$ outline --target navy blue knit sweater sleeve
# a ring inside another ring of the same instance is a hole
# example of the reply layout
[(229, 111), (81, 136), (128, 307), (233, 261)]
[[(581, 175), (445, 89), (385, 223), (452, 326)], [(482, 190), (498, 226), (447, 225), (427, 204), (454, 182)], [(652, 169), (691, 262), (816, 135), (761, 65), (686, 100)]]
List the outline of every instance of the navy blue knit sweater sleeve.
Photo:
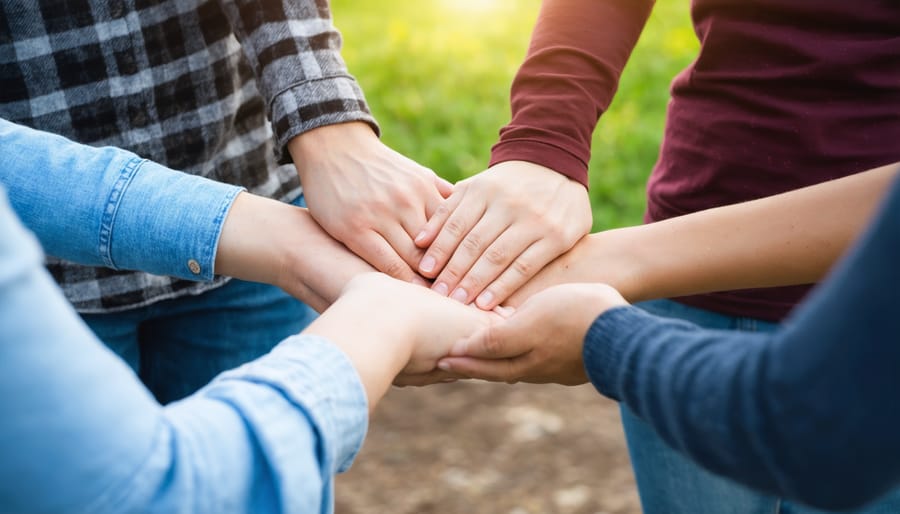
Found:
[(820, 508), (839, 509), (862, 505), (900, 482), (900, 348), (900, 185), (895, 184), (875, 223), (819, 289), (787, 320), (782, 330), (770, 335), (704, 330), (688, 323), (657, 318), (632, 307), (616, 308), (599, 316), (585, 336), (584, 362), (593, 385), (603, 394), (623, 402), (652, 425), (669, 444), (707, 468), (755, 488), (794, 499)]

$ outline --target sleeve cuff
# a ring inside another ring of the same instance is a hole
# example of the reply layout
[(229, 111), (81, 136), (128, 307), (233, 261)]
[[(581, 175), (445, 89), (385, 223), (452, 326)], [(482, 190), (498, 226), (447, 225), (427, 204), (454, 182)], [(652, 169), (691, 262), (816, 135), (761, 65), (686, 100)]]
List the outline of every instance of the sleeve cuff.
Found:
[(352, 76), (342, 75), (312, 80), (291, 86), (274, 96), (270, 109), (270, 117), (276, 137), (276, 154), (279, 164), (287, 164), (293, 162), (286, 146), (292, 138), (318, 127), (340, 123), (359, 121), (367, 122), (379, 136), (380, 129), (367, 104), (360, 86)]
[(630, 346), (641, 342), (633, 337), (634, 333), (648, 323), (652, 323), (656, 318), (636, 307), (626, 306), (610, 309), (598, 316), (589, 329), (585, 337), (583, 349), (583, 358), (587, 375), (594, 387), (603, 395), (618, 401), (622, 400), (624, 392), (624, 385), (620, 379), (623, 375), (622, 368), (629, 365), (626, 358)]
[(104, 211), (100, 243), (108, 245), (108, 252), (101, 249), (101, 253), (109, 256), (108, 266), (119, 269), (134, 269), (196, 281), (212, 280), (218, 243), (225, 220), (235, 198), (243, 189), (239, 187), (175, 171), (150, 161), (137, 161), (135, 170), (123, 170), (121, 179), (113, 188)]
[(489, 166), (493, 166), (502, 162), (517, 160), (531, 162), (552, 169), (565, 176), (582, 184), (587, 189), (589, 185), (588, 178), (588, 166), (584, 161), (572, 154), (556, 146), (538, 141), (513, 140), (499, 142), (492, 148)]

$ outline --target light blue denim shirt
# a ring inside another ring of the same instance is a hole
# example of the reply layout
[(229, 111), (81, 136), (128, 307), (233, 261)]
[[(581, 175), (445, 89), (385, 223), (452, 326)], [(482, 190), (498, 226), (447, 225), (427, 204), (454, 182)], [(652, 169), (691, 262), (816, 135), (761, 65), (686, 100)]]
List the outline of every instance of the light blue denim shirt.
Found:
[(172, 170), (123, 150), (111, 147), (97, 148), (79, 144), (57, 135), (35, 130), (0, 119), (0, 182), (7, 188), (10, 203), (25, 225), (36, 234), (48, 254), (87, 265), (143, 271), (193, 280), (211, 280), (217, 245), (227, 211), (242, 188)]
[[(82, 322), (42, 266), (43, 257), (34, 236), (18, 222), (0, 186), (0, 456), (0, 512), (146, 512), (177, 513), (284, 512), (323, 513), (332, 511), (332, 475), (350, 465), (364, 438), (367, 422), (367, 401), (357, 374), (344, 354), (325, 340), (299, 335), (281, 342), (270, 354), (220, 376), (192, 396), (162, 408), (125, 363), (105, 347)], [(0, 126), (0, 145), (3, 151), (0, 182), (10, 182), (17, 203), (40, 237), (63, 258), (193, 275), (183, 262), (193, 257), (211, 271), (218, 225), (237, 189), (193, 176), (182, 175), (114, 149), (93, 149), (3, 122)], [(41, 166), (48, 179), (38, 185), (24, 167)], [(154, 216), (133, 206), (142, 201), (167, 213)], [(83, 172), (69, 173), (74, 166), (91, 171), (90, 181)]]

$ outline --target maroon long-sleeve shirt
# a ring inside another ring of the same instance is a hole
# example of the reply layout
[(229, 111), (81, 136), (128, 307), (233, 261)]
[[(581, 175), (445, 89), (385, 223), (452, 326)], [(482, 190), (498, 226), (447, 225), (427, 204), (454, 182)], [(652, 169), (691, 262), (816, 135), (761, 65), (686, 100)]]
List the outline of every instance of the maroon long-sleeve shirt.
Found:
[[(692, 0), (692, 17), (701, 46), (699, 58), (673, 80), (664, 139), (657, 163), (649, 179), (646, 221), (650, 222), (718, 206), (760, 198), (900, 161), (900, 1), (888, 0)], [(512, 119), (493, 148), (491, 164), (514, 159), (536, 162), (586, 184), (592, 131), (613, 97), (620, 74), (652, 8), (652, 0), (545, 0), (526, 59), (512, 84)], [(684, 303), (729, 314), (779, 321), (807, 291), (806, 286), (728, 292), (677, 299)]]

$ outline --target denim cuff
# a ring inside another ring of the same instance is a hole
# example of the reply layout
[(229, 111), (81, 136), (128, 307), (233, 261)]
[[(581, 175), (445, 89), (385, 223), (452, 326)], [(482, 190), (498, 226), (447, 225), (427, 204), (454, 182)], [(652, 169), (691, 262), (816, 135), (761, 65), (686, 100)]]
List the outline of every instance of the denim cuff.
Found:
[(123, 169), (107, 201), (101, 227), (101, 253), (107, 266), (119, 269), (133, 269), (197, 281), (207, 281), (213, 278), (218, 241), (227, 215), (236, 196), (243, 188), (175, 171), (150, 161), (139, 160), (130, 162)]

